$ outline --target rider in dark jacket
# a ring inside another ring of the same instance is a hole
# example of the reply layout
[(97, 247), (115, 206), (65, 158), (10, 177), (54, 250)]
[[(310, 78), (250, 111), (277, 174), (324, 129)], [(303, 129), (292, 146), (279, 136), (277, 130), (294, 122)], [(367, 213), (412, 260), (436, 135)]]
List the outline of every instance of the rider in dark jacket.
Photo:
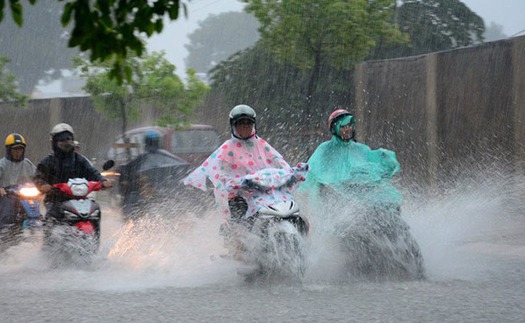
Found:
[(186, 174), (189, 169), (190, 165), (185, 161), (167, 151), (160, 148), (160, 134), (154, 130), (148, 130), (145, 135), (144, 142), (145, 152), (127, 163), (120, 166), (119, 190), (123, 198), (123, 205), (124, 211), (128, 216), (131, 211), (142, 203), (154, 198), (163, 196), (162, 192), (169, 196), (178, 188), (179, 180)]
[(109, 180), (104, 178), (97, 169), (94, 168), (86, 158), (74, 151), (73, 138), (74, 140), (74, 132), (72, 127), (65, 123), (60, 123), (55, 126), (50, 133), (51, 137), (53, 153), (49, 155), (39, 162), (34, 179), (35, 184), (42, 193), (46, 194), (44, 200), (47, 211), (47, 217), (51, 217), (58, 218), (62, 217), (60, 206), (62, 202), (68, 199), (65, 195), (58, 190), (53, 189), (53, 184), (62, 183), (67, 183), (69, 179), (76, 178), (85, 178), (89, 181), (101, 181), (104, 188), (110, 188), (113, 183)]

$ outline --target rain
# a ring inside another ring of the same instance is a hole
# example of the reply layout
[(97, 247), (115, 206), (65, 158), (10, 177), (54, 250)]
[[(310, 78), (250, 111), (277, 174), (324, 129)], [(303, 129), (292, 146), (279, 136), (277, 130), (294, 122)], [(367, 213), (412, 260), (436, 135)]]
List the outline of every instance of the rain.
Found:
[[(26, 155), (35, 165), (52, 151), (48, 132), (56, 122), (69, 122), (75, 129), (81, 152), (100, 171), (105, 160), (114, 159), (119, 163), (141, 153), (141, 136), (134, 137), (132, 130), (154, 126), (173, 141), (171, 129), (183, 140), (189, 140), (177, 122), (208, 126), (204, 137), (189, 142), (189, 149), (205, 142), (196, 161), (183, 149), (173, 152), (194, 168), (232, 135), (227, 114), (235, 104), (248, 104), (257, 111), (257, 133), (279, 151), (292, 167), (307, 160), (319, 145), (330, 138), (326, 120), (334, 108), (346, 108), (356, 116), (356, 140), (371, 147), (394, 150), (402, 170), (393, 182), (403, 195), (400, 217), (419, 246), (424, 264), (424, 279), (402, 279), (388, 275), (370, 278), (348, 270), (351, 257), (337, 236), (340, 222), (358, 217), (359, 209), (334, 193), (317, 206), (311, 197), (298, 190), (293, 193), (311, 228), (304, 242), (304, 272), (299, 280), (248, 281), (240, 273), (245, 265), (229, 258), (220, 229), (225, 217), (215, 208), (213, 194), (180, 185), (180, 174), (163, 174), (163, 192), (131, 212), (123, 208), (117, 177), (113, 172), (114, 187), (94, 194), (102, 209), (100, 248), (87, 262), (58, 259), (42, 249), (43, 230), (26, 230), (17, 242), (0, 237), (0, 317), (3, 322), (63, 321), (164, 322), (311, 322), (330, 321), (357, 322), (521, 322), (525, 314), (525, 209), (524, 82), (525, 24), (521, 16), (525, 9), (523, 0), (461, 0), (473, 14), (467, 39), (431, 36), (414, 33), (412, 46), (404, 46), (402, 35), (391, 41), (383, 38), (361, 55), (335, 59), (334, 51), (350, 52), (349, 46), (319, 52), (326, 60), (317, 66), (299, 54), (307, 51), (304, 47), (290, 57), (276, 48), (261, 42), (260, 22), (244, 10), (245, 2), (224, 0), (195, 0), (188, 3), (188, 16), (166, 23), (163, 32), (146, 39), (148, 53), (163, 51), (167, 62), (173, 64), (180, 89), (190, 83), (189, 67), (195, 70), (195, 79), (211, 88), (188, 117), (179, 110), (162, 109), (185, 104), (170, 93), (130, 100), (126, 123), (100, 109), (83, 86), (87, 82), (72, 67), (71, 59), (81, 52), (67, 47), (68, 30), (60, 27), (58, 11), (63, 4), (24, 6), (25, 22), (19, 32), (7, 10), (0, 25), (0, 55), (10, 58), (3, 70), (14, 74), (19, 90), (28, 96), (28, 106), (20, 107), (0, 98), (0, 128), (4, 137), (13, 132), (22, 133), (28, 142)], [(397, 18), (412, 19), (412, 11), (401, 10), (401, 4), (421, 1), (397, 1)], [(476, 35), (478, 18), (483, 22), (482, 40)], [(406, 33), (413, 32), (414, 25), (400, 23)], [(451, 16), (444, 14), (432, 20), (443, 22)], [(416, 43), (416, 39), (431, 39), (433, 43)], [(458, 1), (423, 1), (431, 3), (456, 3)], [(128, 130), (129, 142), (121, 138)], [(126, 152), (125, 145), (136, 148)]]

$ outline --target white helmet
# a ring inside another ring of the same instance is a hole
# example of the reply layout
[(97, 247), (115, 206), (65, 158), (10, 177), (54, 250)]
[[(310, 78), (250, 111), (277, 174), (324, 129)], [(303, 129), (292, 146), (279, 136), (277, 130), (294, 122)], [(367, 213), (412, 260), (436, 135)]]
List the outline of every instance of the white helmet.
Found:
[(74, 134), (73, 128), (68, 124), (66, 123), (59, 123), (53, 127), (50, 133), (51, 136), (55, 136), (57, 134), (64, 132), (69, 132), (72, 134)]
[(247, 119), (251, 120), (255, 125), (256, 121), (256, 113), (251, 107), (247, 105), (242, 104), (234, 107), (230, 112), (229, 117), (230, 121), (230, 125), (233, 127), (238, 120), (243, 119)]

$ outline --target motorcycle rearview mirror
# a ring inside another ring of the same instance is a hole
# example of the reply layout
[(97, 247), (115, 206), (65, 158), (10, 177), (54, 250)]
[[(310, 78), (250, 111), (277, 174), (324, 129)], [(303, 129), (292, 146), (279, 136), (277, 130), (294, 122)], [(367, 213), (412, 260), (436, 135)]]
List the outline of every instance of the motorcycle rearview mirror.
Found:
[(103, 164), (102, 169), (105, 171), (111, 169), (115, 164), (114, 160), (109, 160), (107, 161)]

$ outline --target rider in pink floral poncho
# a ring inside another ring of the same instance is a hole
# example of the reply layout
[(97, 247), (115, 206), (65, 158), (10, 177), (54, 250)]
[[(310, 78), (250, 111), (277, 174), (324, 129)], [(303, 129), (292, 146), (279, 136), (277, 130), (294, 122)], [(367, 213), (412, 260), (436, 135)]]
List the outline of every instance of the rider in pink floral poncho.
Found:
[[(207, 158), (201, 166), (196, 169), (184, 179), (184, 184), (193, 186), (202, 190), (207, 190), (207, 178), (211, 181), (214, 187), (216, 206), (220, 208), (225, 216), (241, 217), (248, 218), (254, 215), (262, 205), (270, 205), (293, 199), (291, 192), (291, 186), (286, 185), (279, 189), (272, 189), (292, 181), (295, 172), (279, 153), (264, 140), (256, 135), (255, 118), (255, 111), (247, 105), (237, 105), (230, 113), (230, 123), (232, 131), (232, 138), (223, 143), (211, 156)], [(263, 193), (257, 190), (240, 189), (244, 179), (251, 176), (264, 176), (265, 186), (271, 189)], [(241, 215), (235, 214), (231, 202), (239, 199), (244, 201), (244, 209)], [(257, 171), (265, 170), (261, 173)]]

